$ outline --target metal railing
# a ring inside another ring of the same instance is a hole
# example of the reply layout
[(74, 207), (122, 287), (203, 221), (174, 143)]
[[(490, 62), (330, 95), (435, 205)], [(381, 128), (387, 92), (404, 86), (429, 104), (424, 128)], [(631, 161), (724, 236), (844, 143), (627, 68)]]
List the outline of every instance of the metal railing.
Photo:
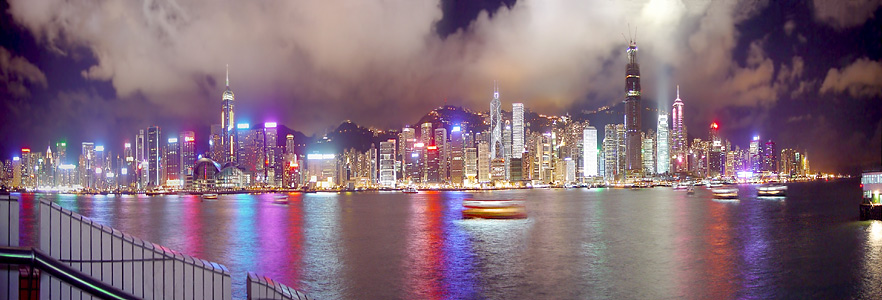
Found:
[(88, 275), (79, 271), (35, 248), (27, 248), (0, 246), (0, 263), (14, 265), (24, 265), (39, 269), (45, 274), (50, 275), (67, 284), (91, 295), (103, 299), (140, 299), (133, 295), (119, 289), (103, 282), (95, 279)]
[(252, 272), (248, 272), (247, 277), (247, 299), (266, 299), (289, 300), (297, 299), (298, 300), (308, 300), (309, 298), (303, 293), (275, 281), (267, 277), (260, 276)]
[[(143, 299), (231, 299), (232, 283), (230, 273), (227, 268), (219, 264), (192, 257), (137, 238), (107, 226), (96, 223), (91, 220), (43, 199), (40, 204), (40, 250), (79, 271)], [(54, 278), (41, 278), (41, 291), (51, 298), (62, 295), (75, 298), (77, 293)]]

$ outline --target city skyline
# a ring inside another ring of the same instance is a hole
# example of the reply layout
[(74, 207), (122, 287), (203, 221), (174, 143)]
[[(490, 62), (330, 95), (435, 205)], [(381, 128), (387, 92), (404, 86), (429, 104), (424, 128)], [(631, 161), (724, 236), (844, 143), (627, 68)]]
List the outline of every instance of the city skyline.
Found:
[[(262, 24), (255, 16), (266, 17), (270, 25), (289, 22), (245, 3), (212, 7), (184, 6), (155, 11), (141, 11), (139, 6), (118, 8), (136, 12), (135, 17), (148, 21), (144, 28), (101, 26), (76, 32), (45, 20), (53, 16), (73, 22), (92, 10), (97, 23), (106, 25), (113, 20), (103, 17), (109, 8), (62, 4), (47, 10), (26, 2), (3, 2), (2, 77), (3, 108), (9, 112), (9, 123), (0, 130), (4, 159), (26, 146), (37, 149), (62, 139), (120, 145), (138, 130), (155, 124), (170, 134), (194, 130), (201, 150), (206, 149), (210, 126), (215, 123), (224, 65), (230, 64), (238, 120), (254, 124), (272, 120), (312, 135), (348, 119), (368, 127), (399, 128), (435, 107), (447, 104), (483, 111), (487, 104), (488, 82), (499, 80), (503, 110), (518, 102), (532, 111), (550, 115), (577, 114), (624, 101), (620, 81), (626, 60), (621, 34), (633, 25), (641, 51), (642, 99), (669, 110), (676, 84), (682, 86), (687, 128), (695, 128), (700, 138), (709, 123), (719, 122), (723, 136), (741, 145), (757, 134), (809, 152), (816, 167), (832, 171), (850, 170), (879, 161), (881, 83), (875, 75), (880, 69), (879, 6), (855, 7), (820, 1), (793, 4), (713, 2), (699, 6), (671, 1), (608, 3), (595, 2), (579, 3), (551, 2), (530, 6), (520, 2), (488, 3), (463, 8), (445, 1), (439, 5), (405, 4), (381, 9), (413, 11), (412, 15), (387, 21), (371, 19), (372, 15), (316, 4), (302, 8), (326, 16), (333, 12), (354, 18), (326, 30), (364, 43), (363, 50), (325, 51), (352, 43), (339, 40), (322, 41), (304, 34), (273, 30), (267, 39), (247, 39), (247, 34), (228, 28), (226, 37), (211, 32), (193, 41), (199, 45), (228, 44), (227, 49), (200, 52), (180, 41), (199, 33), (197, 25), (215, 21), (199, 13), (210, 9), (223, 17), (240, 10), (243, 23)], [(421, 24), (401, 33), (379, 29), (397, 24)], [(166, 26), (162, 14), (177, 14), (187, 22)], [(554, 19), (579, 19), (571, 24), (537, 17), (554, 15)], [(283, 50), (264, 50), (275, 41), (282, 43)], [(127, 46), (124, 35), (143, 37)], [(593, 21), (589, 20), (596, 8), (607, 9)], [(139, 56), (132, 46), (155, 51)], [(366, 32), (352, 31), (356, 24), (368, 28)], [(165, 55), (179, 50), (180, 59)], [(476, 50), (454, 55), (459, 48)], [(655, 119), (655, 114), (644, 113), (644, 119)], [(511, 51), (512, 44), (527, 45)], [(319, 24), (309, 20), (304, 28)], [(61, 14), (63, 8), (75, 13)]]

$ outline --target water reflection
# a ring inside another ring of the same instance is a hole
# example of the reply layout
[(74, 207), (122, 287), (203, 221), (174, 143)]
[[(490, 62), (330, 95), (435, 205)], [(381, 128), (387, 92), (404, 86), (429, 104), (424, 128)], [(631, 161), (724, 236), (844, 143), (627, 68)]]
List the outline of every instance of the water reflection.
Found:
[(441, 229), (441, 214), (442, 206), (439, 192), (428, 192), (408, 200), (410, 209), (407, 227), (408, 231), (406, 250), (407, 256), (403, 265), (407, 284), (410, 288), (406, 290), (405, 299), (440, 299), (446, 296), (448, 288), (444, 281), (443, 268), (446, 264), (443, 252), (444, 248)]
[(541, 299), (636, 298), (877, 298), (882, 292), (882, 222), (856, 222), (856, 209), (847, 200), (861, 195), (854, 184), (846, 182), (840, 185), (791, 185), (785, 202), (753, 198), (750, 186), (741, 186), (743, 198), (734, 202), (714, 202), (708, 189), (698, 188), (693, 196), (663, 188), (639, 190), (610, 189), (526, 190), (474, 193), (480, 198), (519, 198), (527, 200), (527, 220), (461, 220), (461, 199), (472, 196), (458, 192), (421, 193), (416, 195), (386, 192), (294, 194), (286, 206), (273, 203), (273, 195), (223, 195), (216, 201), (205, 201), (193, 196), (129, 196), (21, 195), (21, 244), (37, 246), (38, 199), (45, 199), (146, 240), (228, 266), (233, 274), (234, 299), (245, 298), (244, 273), (251, 270), (307, 292), (315, 299), (486, 299), (533, 298)]
[[(305, 195), (303, 198), (305, 213), (305, 227), (304, 234), (306, 238), (304, 262), (305, 269), (311, 270), (304, 275), (304, 284), (306, 292), (312, 297), (318, 299), (337, 299), (347, 292), (347, 287), (343, 277), (344, 260), (341, 256), (340, 223), (340, 211), (339, 202), (335, 194), (318, 193)], [(349, 297), (354, 298), (355, 294)]]
[(882, 221), (869, 221), (869, 225), (866, 228), (866, 245), (864, 251), (865, 255), (861, 261), (863, 265), (864, 275), (861, 281), (861, 286), (860, 293), (864, 296), (869, 298), (873, 297), (877, 297), (882, 294)]
[(738, 278), (734, 276), (734, 263), (737, 259), (735, 255), (731, 229), (730, 216), (730, 209), (738, 206), (729, 206), (730, 203), (713, 203), (708, 206), (709, 218), (705, 224), (705, 242), (708, 248), (704, 251), (705, 267), (709, 282), (708, 293), (705, 297), (711, 297), (721, 299), (729, 299), (734, 298), (735, 288)]

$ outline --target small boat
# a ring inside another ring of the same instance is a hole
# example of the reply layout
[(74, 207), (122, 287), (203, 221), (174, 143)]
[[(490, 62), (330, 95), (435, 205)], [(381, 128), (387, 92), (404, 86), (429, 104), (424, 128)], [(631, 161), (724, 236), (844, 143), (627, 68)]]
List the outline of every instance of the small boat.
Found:
[(505, 219), (522, 219), (527, 217), (525, 204), (523, 200), (487, 200), (465, 199), (463, 202), (463, 218)]
[(757, 192), (758, 196), (786, 196), (787, 186), (780, 184), (769, 184), (758, 187)]
[(203, 194), (202, 197), (203, 200), (210, 199), (218, 199), (218, 194), (210, 193), (206, 194)]
[(670, 186), (675, 190), (687, 190), (690, 185), (690, 184), (684, 182), (684, 183), (675, 182)]
[(418, 190), (414, 187), (410, 186), (412, 187), (408, 187), (401, 191), (404, 193), (408, 193), (413, 194), (418, 193)]
[(287, 193), (283, 195), (278, 195), (274, 196), (273, 203), (280, 204), (288, 204), (289, 201)]
[(738, 189), (736, 188), (716, 188), (711, 190), (713, 194), (713, 197), (717, 199), (738, 199)]
[(690, 186), (689, 188), (688, 186), (686, 190), (687, 194), (691, 195), (695, 193), (695, 192), (694, 188)]

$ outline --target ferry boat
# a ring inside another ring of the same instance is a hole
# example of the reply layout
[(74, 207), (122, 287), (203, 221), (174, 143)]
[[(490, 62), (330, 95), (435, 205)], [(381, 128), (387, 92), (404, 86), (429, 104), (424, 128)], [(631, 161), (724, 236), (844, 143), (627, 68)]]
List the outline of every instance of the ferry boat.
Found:
[(882, 220), (882, 192), (882, 172), (863, 172), (861, 179), (861, 187), (863, 192), (862, 201), (860, 204), (860, 220)]
[(675, 182), (670, 186), (675, 190), (687, 190), (688, 187), (692, 185), (691, 184), (687, 182)]
[(763, 185), (757, 188), (757, 196), (786, 196), (787, 186), (780, 184), (770, 184), (766, 185)]
[(501, 200), (489, 200), (465, 199), (463, 202), (463, 218), (504, 219), (522, 219), (527, 217), (526, 208), (524, 204), (524, 200), (509, 200), (505, 199)]
[(404, 193), (407, 193), (414, 194), (419, 192), (416, 188), (411, 186), (412, 187), (408, 187), (401, 191)]
[(713, 194), (713, 197), (717, 199), (738, 199), (738, 189), (736, 188), (727, 187), (724, 187), (720, 188), (715, 188), (711, 190)]
[(210, 199), (218, 199), (218, 194), (210, 193), (206, 194), (203, 194), (202, 197), (203, 200)]

